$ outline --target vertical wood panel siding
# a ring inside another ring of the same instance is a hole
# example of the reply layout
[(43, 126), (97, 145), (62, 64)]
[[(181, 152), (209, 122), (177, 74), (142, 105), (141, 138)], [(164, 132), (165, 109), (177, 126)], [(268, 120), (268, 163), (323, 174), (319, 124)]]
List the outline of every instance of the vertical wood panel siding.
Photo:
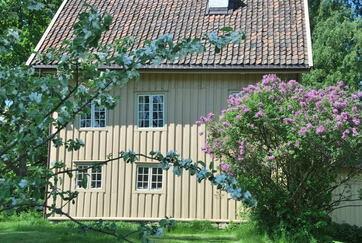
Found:
[(360, 197), (360, 191), (362, 188), (362, 175), (353, 180), (349, 183), (350, 187), (345, 188), (344, 186), (337, 188), (335, 192), (335, 196), (344, 191), (349, 191), (350, 189), (350, 194), (346, 194), (351, 196), (350, 200), (355, 200), (357, 201), (344, 202), (339, 205), (340, 209), (335, 210), (331, 215), (335, 222), (340, 223), (347, 223), (352, 225), (356, 225), (362, 227), (362, 209)]
[[(220, 113), (221, 109), (226, 107), (226, 100), (230, 92), (238, 90), (242, 87), (260, 80), (262, 74), (217, 74), (197, 73), (193, 74), (149, 73), (143, 75), (140, 81), (130, 82), (127, 86), (113, 90), (115, 95), (120, 97), (119, 104), (111, 111), (107, 112), (107, 127), (103, 129), (79, 129), (79, 120), (60, 133), (63, 138), (79, 138), (85, 142), (85, 146), (78, 151), (71, 153), (62, 148), (56, 149), (51, 147), (50, 156), (51, 161), (59, 160), (66, 162), (68, 167), (74, 167), (74, 162), (81, 161), (102, 161), (111, 153), (116, 154), (123, 150), (132, 150), (143, 153), (148, 153), (152, 150), (164, 152), (175, 150), (185, 158), (191, 158), (195, 160), (211, 161), (201, 150), (207, 136), (198, 134), (205, 131), (205, 127), (197, 127), (195, 122), (200, 116), (210, 112)], [(103, 167), (102, 190), (81, 190), (74, 204), (68, 204), (65, 209), (74, 217), (82, 219), (93, 219), (156, 220), (167, 216), (182, 220), (203, 219), (222, 222), (238, 219), (240, 204), (231, 199), (227, 194), (218, 190), (208, 182), (197, 183), (196, 178), (184, 172), (181, 177), (175, 177), (171, 171), (164, 172), (162, 193), (140, 192), (136, 191), (136, 165), (126, 164), (122, 161), (114, 161)], [(164, 129), (137, 129), (136, 124), (136, 95), (149, 92), (165, 94), (166, 123)], [(63, 189), (75, 189), (75, 178), (71, 179), (64, 177)], [(288, 79), (296, 79), (297, 75), (289, 74)], [(139, 162), (150, 163), (156, 163), (146, 159)], [(58, 200), (56, 205), (61, 206), (64, 202)]]

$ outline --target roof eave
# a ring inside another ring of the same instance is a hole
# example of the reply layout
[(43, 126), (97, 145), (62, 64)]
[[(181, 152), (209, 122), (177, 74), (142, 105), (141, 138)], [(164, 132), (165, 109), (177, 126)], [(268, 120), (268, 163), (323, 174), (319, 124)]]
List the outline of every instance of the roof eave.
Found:
[[(195, 71), (220, 72), (259, 72), (257, 73), (265, 72), (263, 73), (272, 72), (305, 72), (309, 71), (311, 67), (308, 65), (236, 65), (232, 66), (222, 65), (204, 65), (206, 66), (196, 65), (192, 66), (184, 65), (160, 64), (162, 65), (153, 65), (147, 66), (140, 68), (140, 71), (154, 71), (161, 72), (163, 71), (167, 72), (176, 71), (180, 71), (185, 72), (190, 71), (194, 72)], [(57, 69), (57, 65), (34, 65), (33, 68), (40, 70), (53, 70)], [(123, 68), (119, 66), (102, 66), (101, 69), (119, 70)]]

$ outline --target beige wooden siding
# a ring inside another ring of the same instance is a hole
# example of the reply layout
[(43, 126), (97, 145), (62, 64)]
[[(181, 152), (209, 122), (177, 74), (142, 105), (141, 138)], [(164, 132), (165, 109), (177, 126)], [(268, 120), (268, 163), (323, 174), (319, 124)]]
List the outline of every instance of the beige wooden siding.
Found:
[[(116, 154), (120, 151), (129, 150), (147, 154), (152, 150), (157, 150), (164, 153), (171, 150), (177, 151), (185, 158), (196, 160), (211, 161), (201, 150), (205, 140), (205, 135), (199, 137), (199, 133), (204, 131), (205, 127), (196, 127), (195, 122), (200, 116), (210, 112), (219, 113), (226, 105), (226, 99), (231, 91), (240, 90), (242, 86), (260, 81), (262, 74), (231, 74), (183, 73), (179, 74), (165, 73), (161, 74), (149, 73), (143, 75), (140, 81), (131, 82), (125, 87), (114, 90), (114, 94), (120, 97), (120, 101), (113, 111), (109, 111), (107, 115), (107, 127), (103, 129), (80, 129), (78, 120), (61, 133), (62, 138), (79, 138), (85, 142), (85, 147), (74, 153), (67, 152), (63, 147), (58, 149), (52, 148), (50, 155), (51, 161), (57, 160), (64, 161), (70, 167), (74, 167), (74, 162), (88, 162), (105, 160), (108, 154), (112, 153)], [(157, 220), (166, 216), (181, 220), (206, 219), (218, 222), (236, 220), (240, 204), (231, 199), (224, 193), (219, 191), (207, 181), (199, 183), (185, 171), (181, 177), (175, 177), (171, 171), (164, 173), (164, 182), (161, 193), (141, 192), (136, 191), (136, 165), (126, 164), (122, 161), (114, 161), (103, 167), (103, 186), (101, 190), (81, 190), (75, 204), (67, 204), (66, 209), (73, 217), (83, 219)], [(137, 129), (135, 95), (148, 92), (165, 94), (166, 124), (163, 129)], [(63, 189), (75, 189), (75, 180), (64, 177)], [(153, 162), (142, 158), (141, 163), (151, 163)], [(288, 74), (290, 78), (296, 79), (296, 75)], [(60, 206), (63, 202), (59, 199), (56, 204)], [(53, 219), (59, 218), (55, 215)]]

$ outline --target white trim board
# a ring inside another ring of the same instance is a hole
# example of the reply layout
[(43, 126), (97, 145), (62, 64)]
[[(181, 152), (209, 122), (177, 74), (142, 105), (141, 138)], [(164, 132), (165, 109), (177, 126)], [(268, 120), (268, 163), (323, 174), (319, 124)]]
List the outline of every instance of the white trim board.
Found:
[[(143, 221), (159, 221), (165, 218), (153, 217), (155, 218), (149, 217), (98, 217), (73, 217), (74, 219), (79, 220), (83, 220), (87, 221), (92, 220), (98, 220), (119, 221), (136, 221), (134, 222)], [(241, 223), (245, 223), (249, 221), (247, 220), (236, 219), (234, 220), (220, 219), (216, 219), (196, 218), (173, 218), (174, 220), (179, 221), (201, 221), (206, 220), (211, 222), (220, 223), (228, 223), (232, 222)], [(59, 221), (70, 220), (66, 217), (56, 216), (52, 216), (48, 217), (48, 220), (53, 221)]]
[(55, 23), (58, 18), (64, 7), (68, 1), (69, 0), (64, 0), (61, 5), (58, 9), (56, 13), (53, 17), (45, 32), (43, 34), (40, 40), (36, 46), (34, 51), (30, 56), (26, 62), (26, 65), (29, 66), (36, 56), (36, 55), (40, 48), (43, 44), (46, 38), (50, 31), (53, 27)]
[(304, 5), (305, 21), (305, 25), (306, 37), (307, 45), (308, 63), (309, 67), (312, 67), (313, 65), (313, 61), (312, 46), (311, 33), (310, 26), (309, 11), (308, 0), (304, 0)]

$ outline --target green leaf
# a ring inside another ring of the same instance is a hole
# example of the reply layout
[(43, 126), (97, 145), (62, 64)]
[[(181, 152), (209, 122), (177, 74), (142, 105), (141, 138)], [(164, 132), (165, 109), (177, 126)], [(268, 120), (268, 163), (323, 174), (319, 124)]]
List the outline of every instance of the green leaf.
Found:
[(220, 30), (224, 32), (232, 32), (233, 30), (233, 28), (232, 27), (228, 27), (226, 26), (220, 29)]
[(206, 167), (206, 163), (203, 161), (197, 161), (197, 164), (199, 164), (203, 167)]
[(210, 161), (209, 168), (212, 172), (214, 169), (214, 164), (215, 164), (213, 160), (211, 163)]
[(87, 188), (88, 184), (88, 177), (85, 173), (84, 175), (81, 182), (81, 187), (85, 189)]

